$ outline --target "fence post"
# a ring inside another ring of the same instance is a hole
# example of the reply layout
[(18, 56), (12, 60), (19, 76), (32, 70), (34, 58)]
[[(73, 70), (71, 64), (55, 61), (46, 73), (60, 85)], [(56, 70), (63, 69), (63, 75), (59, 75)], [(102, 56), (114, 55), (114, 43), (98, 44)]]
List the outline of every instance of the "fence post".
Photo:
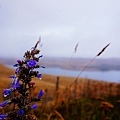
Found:
[(61, 77), (57, 76), (56, 81), (56, 85), (55, 96), (56, 100), (57, 99), (59, 95), (58, 88), (59, 90), (59, 78)]
[(56, 93), (58, 91), (59, 87), (59, 76), (57, 76), (56, 83)]

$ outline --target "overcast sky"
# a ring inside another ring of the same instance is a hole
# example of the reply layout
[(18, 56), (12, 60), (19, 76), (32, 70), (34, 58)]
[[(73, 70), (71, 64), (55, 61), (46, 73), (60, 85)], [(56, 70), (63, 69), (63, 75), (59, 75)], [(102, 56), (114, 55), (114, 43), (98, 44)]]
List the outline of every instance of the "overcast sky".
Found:
[(78, 50), (73, 57), (94, 57), (103, 47), (109, 43), (111, 43), (107, 50), (101, 55), (101, 58), (116, 57), (120, 57), (120, 0), (62, 0), (0, 0), (0, 57), (18, 57), (23, 56), (24, 51), (31, 49), (36, 42), (39, 38), (41, 36), (42, 43), (43, 45), (41, 49), (41, 53), (45, 56), (63, 56), (70, 57), (74, 50), (75, 45), (79, 42)]

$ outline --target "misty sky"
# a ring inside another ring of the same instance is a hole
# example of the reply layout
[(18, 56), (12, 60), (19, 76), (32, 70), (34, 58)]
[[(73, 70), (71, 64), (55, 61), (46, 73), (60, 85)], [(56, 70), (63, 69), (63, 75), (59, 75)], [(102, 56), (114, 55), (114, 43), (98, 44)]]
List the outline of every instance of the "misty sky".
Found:
[(73, 57), (94, 57), (103, 47), (109, 43), (112, 43), (105, 52), (101, 56), (101, 58), (106, 57), (104, 58), (113, 57), (120, 57), (120, 0), (98, 0), (100, 1), (94, 0), (0, 0), (0, 57), (21, 57), (25, 51), (31, 49), (39, 38), (41, 36), (42, 43), (43, 45), (41, 49), (41, 53), (45, 56), (57, 56), (70, 57), (74, 50), (75, 45), (79, 42), (78, 50)]

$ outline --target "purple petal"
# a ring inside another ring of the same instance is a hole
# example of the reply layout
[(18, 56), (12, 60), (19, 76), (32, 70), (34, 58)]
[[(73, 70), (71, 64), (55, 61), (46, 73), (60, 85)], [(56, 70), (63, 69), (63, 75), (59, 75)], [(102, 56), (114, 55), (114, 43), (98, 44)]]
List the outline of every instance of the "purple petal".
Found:
[(42, 78), (42, 74), (37, 74), (37, 77), (41, 79)]
[(19, 111), (18, 109), (18, 115), (22, 116), (23, 114), (24, 116), (24, 111), (20, 109)]
[(17, 74), (21, 71), (20, 70), (18, 67), (15, 71), (15, 74)]
[(40, 56), (38, 57), (40, 58), (44, 56), (42, 55)]
[(21, 64), (22, 63), (21, 60), (17, 60), (18, 64)]
[(28, 66), (31, 67), (35, 67), (37, 62), (35, 61), (37, 60), (29, 60), (27, 63)]
[(4, 89), (3, 91), (4, 97), (6, 97), (10, 95), (12, 91), (11, 89)]
[(18, 67), (18, 64), (14, 64), (13, 67)]
[(12, 76), (9, 76), (9, 78), (13, 78), (14, 80), (15, 76), (14, 75), (10, 75)]
[(33, 104), (35, 105), (31, 106), (32, 109), (35, 109), (39, 106), (37, 104)]
[(15, 89), (20, 88), (20, 84), (18, 79), (14, 82), (13, 87)]
[(5, 107), (8, 103), (9, 105), (9, 102), (11, 101), (7, 100), (2, 103), (0, 103), (0, 107)]
[(0, 119), (6, 119), (7, 117), (7, 115), (0, 115)]
[(44, 95), (44, 91), (42, 90), (41, 89), (38, 95), (38, 98), (40, 98)]

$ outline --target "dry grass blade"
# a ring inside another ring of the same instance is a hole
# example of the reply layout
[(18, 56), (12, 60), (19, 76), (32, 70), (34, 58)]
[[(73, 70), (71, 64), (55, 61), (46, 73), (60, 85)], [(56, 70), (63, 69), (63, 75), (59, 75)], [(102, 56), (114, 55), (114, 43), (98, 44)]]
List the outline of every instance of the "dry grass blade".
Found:
[(80, 76), (85, 70), (93, 61), (96, 57), (101, 55), (110, 44), (110, 43), (106, 45), (96, 56), (89, 61), (87, 65), (83, 68), (75, 79), (72, 83), (68, 88), (67, 90), (69, 91), (73, 84), (77, 81)]
[(58, 111), (54, 110), (54, 113), (59, 117), (60, 117), (61, 120), (65, 120), (64, 119), (60, 113)]
[(36, 49), (38, 44), (41, 42), (41, 38), (39, 36), (39, 39), (35, 45), (34, 48)]
[(64, 119), (60, 113), (58, 111), (54, 110), (52, 111), (54, 112), (50, 113), (49, 117), (48, 115), (48, 120), (50, 120), (53, 114), (54, 115), (55, 114), (57, 116), (62, 120), (64, 120)]
[(74, 55), (77, 51), (77, 50), (79, 43), (77, 43), (74, 49), (74, 51), (71, 56), (70, 59), (65, 68), (65, 71), (64, 76), (66, 76), (66, 71), (68, 68)]
[(47, 120), (50, 120), (51, 116), (52, 118), (53, 113), (49, 113), (51, 114), (49, 115)]
[(76, 53), (79, 43), (77, 43), (74, 49), (74, 53)]
[(110, 43), (106, 45), (97, 55), (98, 56), (100, 56), (110, 44)]

